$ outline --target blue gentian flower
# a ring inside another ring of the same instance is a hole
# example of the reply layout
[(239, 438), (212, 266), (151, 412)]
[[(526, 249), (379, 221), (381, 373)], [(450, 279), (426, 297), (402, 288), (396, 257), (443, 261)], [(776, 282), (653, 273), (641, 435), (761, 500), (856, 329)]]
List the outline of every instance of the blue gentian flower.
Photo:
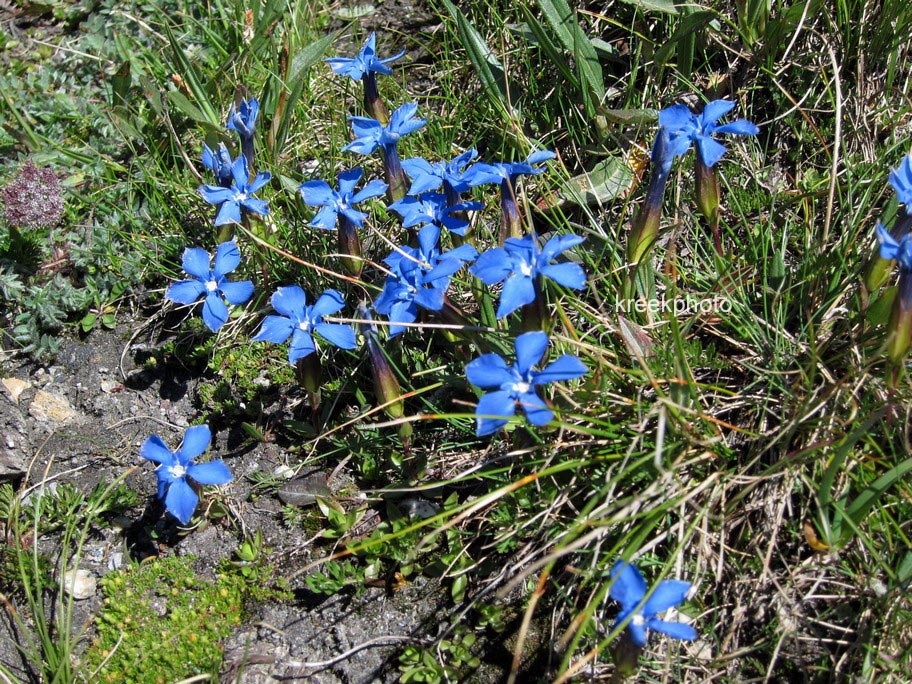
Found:
[(490, 183), (498, 183), (500, 187), (501, 221), (500, 243), (503, 244), (508, 237), (518, 238), (523, 235), (522, 220), (516, 197), (516, 181), (520, 175), (537, 175), (545, 170), (539, 165), (555, 157), (555, 153), (548, 151), (538, 151), (533, 153), (523, 162), (478, 163), (473, 168), (469, 184), (473, 187)]
[(206, 451), (211, 441), (211, 431), (207, 425), (188, 427), (181, 446), (176, 453), (171, 451), (157, 434), (150, 437), (140, 447), (140, 455), (159, 465), (156, 469), (158, 481), (158, 498), (164, 500), (166, 509), (184, 525), (190, 521), (198, 503), (198, 496), (188, 479), (200, 485), (218, 485), (227, 483), (233, 479), (227, 466), (221, 459), (200, 464), (192, 461)]
[(418, 232), (418, 248), (401, 246), (384, 260), (391, 272), (387, 277), (383, 289), (374, 304), (375, 310), (390, 319), (389, 336), (392, 337), (404, 331), (406, 327), (395, 323), (411, 323), (416, 320), (418, 307), (433, 311), (440, 311), (445, 303), (445, 295), (452, 275), (458, 271), (465, 263), (474, 259), (478, 254), (470, 244), (465, 244), (442, 254), (438, 247), (441, 228), (429, 223)]
[(468, 380), (482, 389), (496, 389), (482, 396), (477, 406), (477, 436), (492, 434), (508, 423), (518, 405), (522, 407), (529, 422), (538, 426), (544, 426), (555, 416), (544, 400), (539, 397), (535, 388), (551, 382), (575, 379), (587, 373), (588, 368), (574, 355), (563, 355), (539, 372), (532, 368), (539, 363), (549, 344), (548, 335), (540, 330), (519, 335), (515, 342), (516, 362), (511, 366), (499, 355), (492, 353), (486, 354), (470, 362), (465, 369)]
[(389, 201), (396, 201), (405, 195), (408, 184), (408, 180), (399, 160), (397, 145), (401, 137), (422, 128), (427, 123), (425, 119), (414, 118), (418, 108), (416, 102), (403, 105), (393, 112), (388, 125), (383, 125), (378, 119), (367, 117), (350, 117), (355, 139), (343, 148), (363, 155), (372, 154), (379, 146), (382, 154), (388, 188)]
[(259, 331), (252, 341), (266, 341), (278, 344), (285, 342), (291, 335), (291, 340), (288, 356), (289, 363), (294, 364), (297, 360), (315, 352), (317, 348), (311, 333), (315, 332), (330, 344), (345, 349), (353, 349), (356, 345), (355, 331), (348, 325), (324, 323), (322, 319), (325, 315), (333, 314), (344, 307), (344, 299), (339, 292), (331, 289), (324, 292), (312, 306), (307, 305), (305, 292), (297, 284), (278, 288), (271, 298), (272, 307), (281, 315), (270, 315), (265, 318)]
[(263, 215), (268, 215), (268, 203), (252, 196), (271, 179), (271, 174), (267, 172), (259, 172), (253, 181), (249, 181), (249, 168), (246, 157), (242, 155), (235, 160), (232, 166), (232, 184), (228, 188), (206, 184), (198, 190), (206, 202), (221, 206), (215, 220), (214, 225), (219, 226), (231, 223), (241, 223), (242, 211)]
[(230, 154), (224, 143), (219, 143), (215, 152), (205, 143), (202, 155), (202, 163), (204, 167), (213, 171), (220, 187), (231, 187), (233, 175), (232, 170), (233, 162)]
[(254, 287), (251, 281), (228, 281), (225, 275), (236, 269), (240, 262), (240, 252), (235, 242), (224, 242), (217, 247), (214, 266), (210, 268), (210, 254), (201, 248), (189, 247), (185, 249), (182, 261), (183, 270), (195, 278), (194, 279), (179, 281), (170, 285), (166, 291), (166, 298), (177, 303), (187, 305), (192, 304), (205, 295), (202, 315), (203, 321), (210, 330), (217, 331), (227, 321), (229, 314), (226, 302), (235, 306), (243, 304), (253, 295)]
[(323, 207), (313, 218), (309, 225), (327, 230), (335, 230), (338, 218), (340, 214), (357, 227), (362, 227), (366, 214), (354, 209), (353, 205), (381, 195), (386, 191), (387, 185), (378, 179), (374, 179), (355, 194), (354, 189), (363, 174), (361, 167), (341, 172), (338, 177), (339, 191), (333, 190), (326, 182), (319, 180), (305, 182), (299, 188), (304, 202), (311, 206)]
[(372, 154), (379, 146), (387, 151), (395, 151), (399, 140), (403, 136), (420, 129), (426, 124), (426, 119), (414, 118), (418, 107), (417, 103), (406, 103), (393, 112), (388, 125), (384, 125), (375, 119), (368, 117), (355, 116), (349, 117), (355, 138), (352, 142), (345, 146), (342, 150), (350, 150), (363, 155)]
[(554, 264), (550, 263), (563, 252), (583, 242), (584, 238), (571, 234), (553, 237), (539, 250), (537, 238), (533, 235), (527, 235), (521, 238), (510, 238), (505, 241), (503, 248), (495, 247), (481, 254), (469, 271), (487, 285), (504, 282), (497, 314), (498, 318), (506, 316), (520, 307), (535, 301), (537, 294), (537, 281), (540, 276), (548, 278), (561, 285), (573, 289), (585, 288), (586, 275), (580, 265), (572, 262)]
[(640, 648), (645, 647), (647, 640), (647, 630), (658, 631), (677, 639), (693, 641), (698, 635), (692, 626), (681, 623), (662, 621), (655, 616), (683, 602), (691, 588), (691, 583), (678, 580), (662, 580), (644, 603), (643, 601), (648, 591), (648, 587), (642, 575), (635, 567), (624, 561), (618, 561), (611, 570), (611, 577), (614, 581), (610, 589), (610, 597), (621, 604), (621, 610), (614, 625), (619, 625), (630, 617), (627, 627), (634, 642)]
[(399, 59), (405, 54), (405, 50), (394, 56), (382, 59), (377, 57), (375, 46), (376, 36), (372, 31), (364, 46), (354, 58), (336, 57), (323, 60), (330, 65), (334, 73), (341, 75), (346, 75), (357, 81), (362, 80), (365, 75), (378, 73), (385, 75), (392, 75), (392, 70), (388, 64)]
[[(465, 171), (465, 167), (477, 157), (476, 149), (470, 149), (454, 158), (449, 162), (440, 161), (432, 163), (422, 158), (413, 158), (402, 161), (402, 166), (412, 180), (408, 193), (414, 195), (436, 190), (443, 184), (448, 200), (452, 197), (456, 197), (469, 189), (475, 167)], [(457, 198), (454, 203), (459, 203)]]
[(892, 170), (889, 177), (889, 181), (896, 192), (898, 201), (904, 205), (907, 214), (912, 214), (912, 156), (907, 155), (896, 169)]
[(884, 259), (895, 259), (899, 264), (901, 270), (907, 274), (912, 274), (912, 233), (906, 233), (901, 239), (896, 240), (886, 228), (879, 222), (876, 227), (877, 236), (880, 243), (880, 257)]
[(716, 100), (707, 104), (700, 115), (693, 115), (685, 105), (676, 105), (660, 111), (660, 126), (667, 129), (672, 141), (672, 153), (676, 156), (685, 153), (692, 142), (696, 143), (698, 154), (707, 167), (713, 167), (721, 158), (727, 149), (722, 144), (713, 139), (713, 134), (755, 135), (760, 131), (756, 125), (744, 119), (720, 125), (716, 122), (736, 105), (732, 101)]
[(252, 139), (255, 134), (257, 120), (259, 111), (259, 104), (256, 98), (249, 99), (251, 100), (242, 99), (238, 106), (233, 104), (228, 120), (227, 128), (236, 132), (242, 140), (248, 139)]
[(385, 125), (389, 120), (388, 110), (378, 93), (376, 74), (391, 75), (393, 70), (386, 65), (398, 59), (405, 54), (404, 50), (395, 56), (383, 59), (377, 58), (375, 50), (375, 34), (371, 33), (366, 43), (359, 53), (353, 58), (336, 57), (325, 60), (337, 74), (348, 75), (353, 79), (362, 81), (364, 93), (364, 109), (367, 115)]
[(426, 192), (419, 197), (406, 196), (388, 206), (401, 215), (403, 226), (407, 228), (432, 224), (442, 227), (459, 236), (464, 236), (470, 224), (468, 220), (453, 215), (457, 212), (483, 209), (484, 205), (477, 202), (464, 202), (452, 206), (448, 205), (446, 196), (440, 193)]

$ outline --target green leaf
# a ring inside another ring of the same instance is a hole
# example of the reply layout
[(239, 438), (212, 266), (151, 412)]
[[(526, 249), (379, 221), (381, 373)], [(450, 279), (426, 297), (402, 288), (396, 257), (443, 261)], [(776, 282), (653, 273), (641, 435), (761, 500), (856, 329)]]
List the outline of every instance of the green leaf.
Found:
[(694, 12), (685, 16), (678, 21), (675, 30), (664, 45), (656, 51), (654, 59), (658, 64), (663, 65), (667, 62), (672, 52), (677, 48), (679, 43), (693, 37), (697, 32), (701, 31), (709, 24), (717, 18), (717, 13), (710, 11), (705, 10)]
[(645, 11), (653, 11), (675, 15), (679, 14), (680, 12), (674, 0), (621, 0), (627, 4), (633, 5)]
[(858, 526), (877, 502), (880, 496), (908, 473), (912, 471), (912, 457), (903, 461), (880, 477), (873, 483), (863, 490), (845, 510), (846, 517)]
[(559, 194), (561, 198), (579, 205), (603, 204), (623, 196), (630, 190), (634, 177), (633, 172), (625, 160), (618, 157), (610, 157), (598, 163), (591, 171), (571, 178), (565, 182)]
[(500, 105), (511, 118), (515, 117), (514, 101), (510, 96), (510, 90), (504, 69), (494, 53), (464, 14), (448, 0), (441, 0), (456, 24), (457, 32), (471, 62), (481, 81), (484, 91), (491, 100)]
[[(180, 75), (196, 102), (194, 106), (200, 113), (200, 121), (211, 125), (221, 130), (222, 126), (220, 117), (215, 107), (210, 103), (208, 95), (202, 85), (196, 70), (188, 59), (183, 47), (178, 42), (169, 24), (165, 23), (164, 28), (171, 48), (172, 56), (179, 70)], [(180, 94), (183, 99), (189, 101), (186, 97)]]
[(90, 332), (94, 327), (96, 323), (97, 319), (97, 314), (93, 313), (88, 313), (80, 322), (81, 327), (84, 333)]

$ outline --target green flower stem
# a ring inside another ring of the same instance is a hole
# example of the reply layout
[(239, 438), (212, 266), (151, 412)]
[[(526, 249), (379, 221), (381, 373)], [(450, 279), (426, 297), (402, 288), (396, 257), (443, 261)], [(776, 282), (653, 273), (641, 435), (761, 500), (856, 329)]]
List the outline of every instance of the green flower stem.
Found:
[(338, 249), (343, 267), (348, 274), (355, 277), (360, 277), (363, 265), (361, 244), (356, 224), (340, 212), (337, 232), (338, 236)]

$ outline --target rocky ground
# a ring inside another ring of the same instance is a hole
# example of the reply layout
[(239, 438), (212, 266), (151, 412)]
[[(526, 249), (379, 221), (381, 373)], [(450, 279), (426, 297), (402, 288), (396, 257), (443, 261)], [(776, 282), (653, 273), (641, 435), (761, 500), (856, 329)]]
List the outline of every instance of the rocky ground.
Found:
[[(81, 649), (92, 639), (95, 617), (104, 599), (97, 579), (128, 563), (152, 556), (193, 555), (201, 576), (213, 576), (221, 560), (232, 557), (246, 530), (259, 530), (270, 550), (269, 560), (279, 576), (288, 578), (292, 599), (249, 604), (245, 621), (224, 644), (224, 681), (258, 683), (307, 679), (318, 683), (396, 682), (398, 654), (406, 643), (429, 643), (445, 622), (451, 601), (436, 581), (420, 577), (396, 588), (369, 587), (357, 593), (344, 590), (329, 598), (307, 591), (302, 568), (331, 550), (316, 541), (312, 530), (282, 524), (281, 502), (276, 495), (253, 496), (250, 473), (287, 473), (294, 483), (296, 460), (274, 443), (238, 439), (231, 432), (215, 430), (210, 452), (228, 463), (235, 480), (222, 490), (232, 512), (225, 524), (211, 523), (183, 537), (176, 534), (176, 520), (164, 512), (155, 495), (156, 481), (152, 464), (139, 457), (140, 444), (151, 434), (158, 434), (175, 449), (187, 425), (198, 415), (194, 400), (195, 383), (207, 381), (178, 375), (172, 367), (140, 363), (157, 342), (135, 334), (135, 327), (126, 323), (114, 332), (95, 332), (86, 339), (65, 341), (52, 366), (7, 363), (0, 385), (0, 475), (31, 497), (69, 482), (86, 494), (104, 477), (108, 482), (126, 473), (126, 485), (140, 493), (139, 506), (92, 530), (79, 566), (86, 573), (75, 608), (73, 625), (80, 635)], [(8, 618), (4, 623), (5, 638), (0, 638), (0, 661), (24, 675), (23, 664), (12, 644), (23, 639)], [(54, 556), (59, 540), (52, 536), (42, 539), (43, 550)], [(496, 667), (478, 681), (498, 681)]]

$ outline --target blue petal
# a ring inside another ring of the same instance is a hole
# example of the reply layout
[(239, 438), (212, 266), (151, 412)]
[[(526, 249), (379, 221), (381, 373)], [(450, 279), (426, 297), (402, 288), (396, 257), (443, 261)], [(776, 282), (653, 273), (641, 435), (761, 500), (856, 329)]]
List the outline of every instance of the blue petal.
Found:
[(756, 125), (749, 121), (744, 119), (740, 119), (718, 127), (713, 132), (723, 134), (750, 135), (756, 135), (759, 133), (759, 129)]
[(645, 647), (647, 640), (647, 630), (645, 625), (641, 624), (637, 624), (632, 621), (628, 623), (628, 629), (634, 643), (641, 648)]
[(248, 197), (247, 199), (242, 201), (241, 204), (244, 208), (250, 212), (263, 216), (265, 216), (269, 214), (268, 202), (264, 200)]
[(144, 458), (159, 464), (166, 466), (175, 465), (175, 459), (174, 454), (170, 451), (161, 438), (156, 435), (152, 435), (143, 443), (140, 449), (140, 455)]
[(584, 237), (573, 234), (567, 234), (554, 237), (547, 241), (541, 251), (540, 259), (544, 262), (550, 262), (565, 251), (584, 242)]
[(473, 265), (469, 269), (471, 273), (485, 284), (490, 285), (503, 281), (513, 270), (512, 262), (507, 252), (499, 246), (488, 250), (481, 254)]
[(228, 309), (222, 298), (220, 293), (216, 290), (209, 293), (206, 298), (203, 305), (202, 316), (204, 323), (211, 331), (215, 332), (219, 330), (227, 320), (229, 315)]
[(387, 191), (388, 184), (378, 179), (373, 179), (351, 198), (350, 203), (352, 204), (356, 204), (371, 198), (377, 197), (382, 195)]
[(530, 165), (535, 165), (547, 161), (556, 157), (555, 151), (542, 150), (534, 152), (527, 158), (526, 163)]
[(351, 326), (342, 324), (321, 323), (314, 326), (315, 331), (325, 340), (334, 346), (344, 349), (352, 349), (357, 346), (356, 335)]
[(708, 167), (712, 167), (721, 159), (727, 148), (711, 138), (707, 136), (701, 136), (697, 138), (697, 144), (699, 152), (704, 162)]
[(338, 211), (335, 205), (328, 205), (319, 210), (315, 215), (309, 225), (326, 230), (335, 230), (337, 227), (337, 219)]
[(674, 638), (687, 641), (694, 641), (698, 636), (696, 631), (692, 626), (682, 623), (665, 621), (653, 619), (647, 622), (648, 628), (665, 634)]
[(316, 349), (312, 336), (299, 328), (295, 328), (292, 334), (288, 357), (290, 363), (294, 364), (299, 359), (307, 356), (312, 353), (315, 353)]
[(176, 282), (170, 285), (166, 291), (165, 296), (166, 298), (179, 304), (189, 305), (197, 301), (201, 296), (207, 292), (206, 286), (199, 280), (187, 280)]
[(271, 298), (271, 304), (276, 311), (283, 315), (296, 320), (299, 320), (303, 318), (306, 305), (306, 296), (302, 288), (296, 285), (291, 285), (278, 288)]
[(205, 201), (211, 204), (221, 204), (233, 198), (235, 193), (230, 189), (212, 185), (204, 185), (198, 189), (198, 191)]
[(237, 202), (233, 201), (225, 201), (221, 206), (214, 222), (214, 226), (219, 226), (234, 223), (241, 223), (240, 205)]
[(540, 362), (546, 351), (549, 343), (548, 337), (546, 333), (541, 331), (531, 331), (518, 336), (515, 341), (516, 363), (516, 368), (521, 376), (525, 377), (531, 368)]
[(339, 187), (339, 195), (342, 197), (350, 196), (363, 173), (361, 167), (357, 167), (340, 173), (337, 178)]
[(168, 488), (165, 498), (165, 505), (167, 510), (178, 519), (181, 523), (185, 525), (190, 521), (198, 503), (198, 496), (187, 482), (183, 479), (179, 479), (172, 482)]
[(237, 188), (242, 188), (248, 185), (249, 175), (248, 164), (245, 156), (242, 153), (235, 161), (232, 166), (232, 176), (234, 184)]
[(445, 293), (446, 287), (449, 283), (447, 281), (439, 287), (427, 288), (420, 289), (415, 295), (413, 300), (415, 304), (425, 309), (432, 311), (439, 311), (443, 309), (445, 302)]
[(320, 317), (337, 312), (343, 308), (345, 303), (344, 299), (341, 293), (332, 289), (328, 289), (320, 296), (311, 309), (311, 316), (316, 317)]
[(320, 179), (303, 183), (298, 188), (304, 202), (311, 206), (322, 206), (335, 204), (336, 198), (336, 194), (328, 184)]
[(214, 262), (213, 273), (217, 279), (236, 269), (240, 263), (241, 259), (239, 249), (236, 243), (232, 241), (228, 241), (218, 245)]
[(532, 384), (536, 386), (553, 382), (573, 379), (581, 377), (587, 373), (588, 369), (586, 365), (576, 357), (568, 354), (562, 356), (550, 364), (543, 370), (533, 374)]
[(220, 290), (225, 299), (231, 304), (236, 306), (245, 303), (252, 295), (254, 291), (254, 285), (250, 280), (245, 281), (223, 282), (220, 286)]
[(681, 604), (685, 599), (688, 592), (691, 588), (691, 584), (687, 582), (678, 580), (665, 580), (660, 582), (658, 586), (644, 605), (642, 611), (645, 617), (651, 617), (666, 610), (671, 607)]
[(709, 103), (705, 106), (701, 116), (704, 126), (710, 123), (714, 123), (728, 112), (735, 107), (735, 103), (727, 100), (716, 100)]
[(505, 383), (515, 381), (514, 375), (504, 359), (497, 354), (489, 353), (477, 358), (466, 365), (465, 371), (468, 381), (483, 389), (499, 387)]
[(534, 302), (536, 295), (534, 284), (532, 278), (518, 273), (515, 273), (507, 278), (504, 283), (498, 308), (496, 315), (497, 318), (503, 318), (522, 306)]
[(196, 277), (204, 280), (208, 280), (210, 273), (210, 257), (207, 251), (200, 248), (189, 247), (184, 250), (182, 261), (182, 267), (185, 272)]
[(613, 580), (609, 594), (612, 599), (620, 603), (623, 611), (630, 611), (643, 599), (648, 588), (644, 578), (637, 568), (625, 561), (619, 559), (612, 568), (610, 575)]
[(880, 242), (880, 257), (884, 259), (897, 259), (899, 252), (899, 244), (881, 223), (878, 223), (876, 227), (877, 236)]
[(294, 326), (292, 322), (289, 318), (282, 316), (274, 316), (270, 315), (265, 318), (258, 333), (252, 339), (252, 341), (266, 341), (278, 344), (284, 342), (291, 334)]
[(207, 424), (189, 427), (185, 433), (183, 442), (179, 450), (175, 454), (179, 461), (184, 464), (195, 458), (205, 452), (211, 441), (211, 431)]
[(501, 390), (484, 394), (480, 399), (476, 408), (477, 424), (476, 432), (477, 436), (492, 434), (508, 423), (510, 418), (515, 414), (515, 401), (511, 396), (509, 391)]
[(553, 419), (554, 415), (542, 398), (533, 392), (522, 393), (518, 398), (518, 403), (524, 410), (528, 421), (534, 425), (539, 426), (545, 425)]
[(586, 276), (585, 272), (579, 264), (573, 263), (562, 263), (543, 266), (539, 270), (541, 275), (548, 278), (562, 286), (578, 290), (584, 288), (586, 283)]
[(692, 113), (686, 105), (680, 104), (676, 104), (664, 109), (659, 112), (659, 125), (671, 131), (686, 130), (695, 128), (694, 118)]
[(190, 465), (187, 471), (188, 476), (198, 483), (204, 485), (220, 485), (232, 481), (232, 476), (228, 467), (222, 460), (216, 460), (207, 463)]

